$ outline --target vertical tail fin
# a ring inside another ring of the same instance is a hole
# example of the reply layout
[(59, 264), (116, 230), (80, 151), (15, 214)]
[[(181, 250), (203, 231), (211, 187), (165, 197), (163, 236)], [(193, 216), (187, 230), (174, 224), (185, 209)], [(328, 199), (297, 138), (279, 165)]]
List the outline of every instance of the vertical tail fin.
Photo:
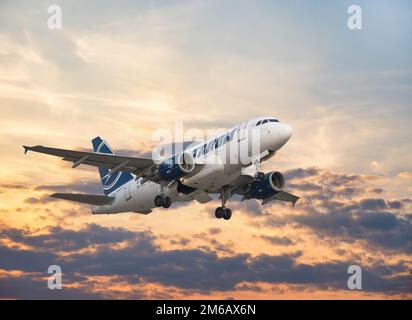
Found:
[[(117, 172), (110, 176), (110, 171), (104, 167), (98, 167), (102, 185), (103, 189), (105, 195), (108, 195), (132, 179), (134, 178), (130, 173), (121, 171)], [(95, 152), (103, 153), (108, 154), (114, 154), (114, 152), (106, 142), (99, 137), (97, 137), (92, 140), (93, 150)]]

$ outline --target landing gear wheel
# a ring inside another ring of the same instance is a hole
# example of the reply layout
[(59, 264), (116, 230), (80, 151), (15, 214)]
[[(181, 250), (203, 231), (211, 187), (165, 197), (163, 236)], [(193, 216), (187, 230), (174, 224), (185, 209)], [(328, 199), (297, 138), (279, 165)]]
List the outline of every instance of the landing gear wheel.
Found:
[(167, 197), (163, 197), (163, 205), (162, 203), (163, 208), (168, 208), (170, 207), (172, 202), (170, 197), (166, 196)]
[(231, 209), (227, 208), (224, 209), (223, 219), (228, 220), (231, 218), (232, 214), (232, 213)]
[(263, 180), (265, 176), (266, 175), (262, 172), (257, 172), (256, 175), (256, 179), (259, 180)]
[(220, 207), (217, 207), (215, 211), (215, 214), (216, 218), (220, 219), (223, 218), (224, 214), (224, 210), (225, 212), (224, 208)]
[(160, 207), (162, 206), (164, 201), (163, 199), (164, 199), (161, 195), (157, 195), (154, 200), (154, 204), (156, 207)]

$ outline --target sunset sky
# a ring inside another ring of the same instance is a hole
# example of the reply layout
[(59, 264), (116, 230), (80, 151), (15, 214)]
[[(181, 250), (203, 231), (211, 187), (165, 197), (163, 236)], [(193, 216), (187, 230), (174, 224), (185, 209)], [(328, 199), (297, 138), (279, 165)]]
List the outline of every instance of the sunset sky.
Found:
[[(355, 1), (122, 1), (1, 0), (0, 5), (0, 138), (0, 299), (64, 298), (191, 299), (198, 298), (233, 299), (301, 299), (412, 298), (412, 25), (410, 0), (356, 1), (363, 13), (363, 30), (348, 30), (347, 9)], [(290, 125), (294, 135), (275, 157), (263, 165), (264, 172), (279, 170), (287, 176), (287, 190), (302, 197), (294, 208), (287, 204), (273, 202), (263, 207), (255, 199), (241, 202), (236, 197), (227, 203), (234, 213), (230, 221), (216, 220), (213, 212), (220, 202), (175, 204), (168, 210), (157, 209), (147, 216), (133, 213), (93, 216), (90, 206), (48, 198), (53, 192), (102, 193), (96, 168), (81, 166), (72, 170), (70, 163), (45, 155), (30, 153), (24, 156), (22, 145), (41, 145), (72, 149), (88, 149), (92, 138), (100, 134), (119, 154), (136, 155), (149, 153), (157, 145), (152, 136), (157, 129), (173, 129), (176, 121), (183, 121), (184, 129), (225, 129), (249, 118), (270, 115)], [(63, 273), (63, 290), (47, 289), (47, 267), (54, 264), (61, 266)], [(347, 285), (347, 267), (354, 264), (362, 267), (362, 290), (348, 290)], [(48, 29), (48, 9), (53, 3), (62, 6), (63, 29)]]

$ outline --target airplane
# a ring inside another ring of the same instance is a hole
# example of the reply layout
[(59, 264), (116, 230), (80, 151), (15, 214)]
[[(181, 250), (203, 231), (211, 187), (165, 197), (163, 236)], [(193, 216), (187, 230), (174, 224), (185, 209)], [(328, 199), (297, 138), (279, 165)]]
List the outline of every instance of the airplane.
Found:
[(234, 195), (241, 195), (241, 201), (252, 199), (262, 200), (262, 206), (273, 200), (297, 203), (299, 197), (285, 191), (285, 177), (280, 171), (265, 173), (261, 172), (261, 163), (273, 157), (278, 150), (291, 138), (292, 130), (287, 124), (269, 116), (264, 116), (247, 120), (220, 135), (203, 142), (195, 142), (181, 151), (163, 158), (136, 157), (117, 155), (103, 139), (97, 137), (92, 140), (93, 152), (69, 150), (39, 146), (23, 146), (25, 154), (30, 151), (53, 155), (73, 163), (73, 168), (83, 165), (94, 166), (98, 168), (103, 188), (104, 195), (61, 193), (53, 193), (51, 197), (93, 205), (92, 214), (115, 214), (125, 212), (148, 214), (155, 208), (169, 208), (173, 203), (191, 201), (195, 200), (203, 204), (212, 200), (211, 195), (220, 195), (221, 205), (215, 209), (215, 218), (229, 220), (232, 215), (231, 209), (226, 206), (226, 202)]

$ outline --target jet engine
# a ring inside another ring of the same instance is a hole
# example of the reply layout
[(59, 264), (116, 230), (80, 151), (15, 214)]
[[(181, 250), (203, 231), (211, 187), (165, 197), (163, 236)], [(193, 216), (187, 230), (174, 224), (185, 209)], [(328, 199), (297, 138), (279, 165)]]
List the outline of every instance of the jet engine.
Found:
[(278, 172), (271, 172), (266, 174), (262, 180), (256, 180), (246, 186), (245, 190), (244, 190), (246, 198), (250, 198), (263, 199), (274, 195), (282, 191), (285, 185), (285, 179), (282, 173)]
[(162, 162), (159, 166), (158, 170), (158, 174), (162, 179), (166, 181), (170, 181), (178, 179), (190, 173), (195, 169), (195, 165), (193, 157), (190, 153), (186, 152), (175, 155), (168, 159)]

